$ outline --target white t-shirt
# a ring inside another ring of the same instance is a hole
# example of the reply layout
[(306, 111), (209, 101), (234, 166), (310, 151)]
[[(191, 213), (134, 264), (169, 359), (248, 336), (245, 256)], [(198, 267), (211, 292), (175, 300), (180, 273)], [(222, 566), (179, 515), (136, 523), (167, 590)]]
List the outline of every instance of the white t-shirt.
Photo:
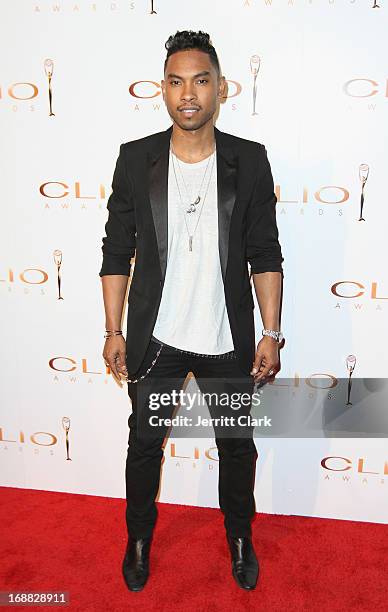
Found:
[[(226, 307), (218, 244), (217, 176), (216, 153), (196, 163), (187, 163), (177, 159), (170, 150), (168, 186), (168, 250), (166, 274), (160, 305), (153, 333), (153, 337), (174, 347), (203, 354), (220, 354), (234, 350), (234, 346)], [(194, 212), (187, 214), (190, 202), (194, 202), (198, 194), (202, 197)], [(189, 237), (184, 218), (185, 217), (190, 234), (193, 234), (192, 251), (189, 251)], [(183, 201), (182, 205), (177, 186), (177, 180)], [(205, 195), (210, 175), (210, 181), (206, 196)]]

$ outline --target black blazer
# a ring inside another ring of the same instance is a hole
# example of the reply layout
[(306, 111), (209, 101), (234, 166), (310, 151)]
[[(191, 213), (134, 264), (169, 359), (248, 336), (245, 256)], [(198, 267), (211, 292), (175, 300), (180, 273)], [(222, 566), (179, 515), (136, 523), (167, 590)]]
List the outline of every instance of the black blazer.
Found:
[[(168, 243), (168, 179), (169, 149), (172, 125), (168, 129), (121, 145), (112, 182), (112, 191), (107, 204), (109, 213), (105, 228), (106, 236), (102, 240), (103, 261), (99, 275), (130, 275), (131, 268), (130, 259), (136, 254), (135, 267), (128, 296), (126, 347), (127, 368), (130, 375), (135, 374), (140, 366), (152, 335), (160, 303), (166, 271)], [(217, 166), (219, 252), (226, 304), (234, 345), (240, 367), (246, 374), (250, 373), (255, 354), (254, 303), (248, 267), (249, 261), (251, 273), (274, 271), (283, 273), (282, 264), (283, 258), (279, 242), (275, 207), (277, 200), (274, 190), (272, 173), (264, 145), (223, 132), (215, 127)]]

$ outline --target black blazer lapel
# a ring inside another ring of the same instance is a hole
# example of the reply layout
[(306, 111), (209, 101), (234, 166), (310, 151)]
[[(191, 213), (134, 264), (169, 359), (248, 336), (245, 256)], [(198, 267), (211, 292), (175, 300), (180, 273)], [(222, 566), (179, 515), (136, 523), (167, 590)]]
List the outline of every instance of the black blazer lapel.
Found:
[[(168, 182), (169, 160), (169, 149), (172, 127), (171, 125), (166, 131), (160, 134), (160, 139), (154, 150), (148, 153), (149, 167), (148, 181), (149, 187), (149, 196), (155, 228), (158, 247), (162, 281), (164, 282), (167, 264), (168, 244)], [(218, 241), (221, 269), (224, 282), (225, 282), (229, 245), (229, 233), (232, 214), (236, 199), (237, 171), (237, 159), (233, 150), (225, 140), (225, 134), (215, 127), (215, 135), (217, 151), (217, 162), (218, 230), (219, 236)]]
[(236, 199), (237, 183), (237, 158), (233, 150), (225, 141), (224, 133), (215, 127), (215, 133), (217, 152), (217, 172), (218, 210), (218, 237), (220, 261), (222, 274), (225, 283), (229, 246), (229, 234), (231, 219)]
[(148, 181), (149, 189), (149, 196), (157, 240), (162, 280), (164, 284), (167, 263), (168, 245), (168, 183), (169, 161), (169, 151), (172, 125), (167, 130), (160, 135), (160, 140), (154, 150), (148, 153), (149, 167)]

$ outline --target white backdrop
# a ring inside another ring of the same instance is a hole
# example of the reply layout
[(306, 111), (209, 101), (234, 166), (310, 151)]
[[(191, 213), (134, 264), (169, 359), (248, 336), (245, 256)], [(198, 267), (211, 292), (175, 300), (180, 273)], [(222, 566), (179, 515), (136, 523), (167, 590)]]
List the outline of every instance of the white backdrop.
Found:
[[(0, 430), (1, 485), (125, 497), (124, 468), (130, 406), (126, 388), (119, 388), (105, 370), (102, 357), (104, 318), (100, 276), (101, 241), (107, 216), (106, 204), (120, 143), (167, 128), (171, 124), (160, 93), (166, 39), (179, 28), (209, 31), (230, 87), (217, 122), (219, 129), (266, 144), (278, 195), (277, 211), (285, 274), (282, 326), (287, 341), (282, 353), (282, 376), (302, 380), (316, 373), (347, 378), (346, 357), (356, 355), (355, 377), (384, 377), (388, 368), (384, 348), (387, 337), (386, 229), (388, 216), (385, 196), (388, 84), (385, 62), (388, 50), (386, 6), (373, 8), (373, 0), (353, 2), (217, 1), (185, 4), (178, 0), (154, 0), (155, 14), (150, 14), (150, 1), (0, 1), (0, 88), (2, 203), (0, 289), (2, 300), (1, 334), (2, 344)], [(330, 439), (324, 436), (310, 439), (257, 438), (256, 502), (258, 511), (387, 522), (386, 482), (388, 471), (386, 439), (350, 438)], [(214, 440), (170, 440), (166, 447), (160, 501), (216, 507), (218, 467)], [(368, 163), (369, 175), (365, 187), (364, 221), (358, 222), (361, 187), (359, 165)], [(256, 54), (261, 60), (257, 82), (256, 115), (252, 114), (253, 78), (249, 61)], [(52, 59), (52, 117), (49, 113), (48, 81), (43, 61)], [(58, 297), (57, 269), (52, 252), (61, 250), (61, 301)], [(69, 452), (72, 461), (67, 461), (63, 417), (70, 418)], [(256, 306), (257, 341), (262, 325)]]

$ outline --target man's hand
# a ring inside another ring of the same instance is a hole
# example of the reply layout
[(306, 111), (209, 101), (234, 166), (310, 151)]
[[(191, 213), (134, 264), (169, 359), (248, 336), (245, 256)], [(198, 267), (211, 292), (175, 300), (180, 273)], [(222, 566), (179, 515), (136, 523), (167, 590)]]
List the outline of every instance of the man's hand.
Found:
[(265, 377), (273, 380), (275, 375), (280, 370), (279, 353), (279, 344), (275, 339), (269, 336), (264, 336), (260, 341), (257, 346), (256, 354), (251, 373), (254, 377), (254, 383)]
[(128, 375), (126, 364), (126, 344), (122, 335), (115, 335), (106, 339), (103, 352), (103, 357), (106, 365), (110, 367), (114, 378), (122, 388), (122, 382), (120, 375), (127, 377)]

